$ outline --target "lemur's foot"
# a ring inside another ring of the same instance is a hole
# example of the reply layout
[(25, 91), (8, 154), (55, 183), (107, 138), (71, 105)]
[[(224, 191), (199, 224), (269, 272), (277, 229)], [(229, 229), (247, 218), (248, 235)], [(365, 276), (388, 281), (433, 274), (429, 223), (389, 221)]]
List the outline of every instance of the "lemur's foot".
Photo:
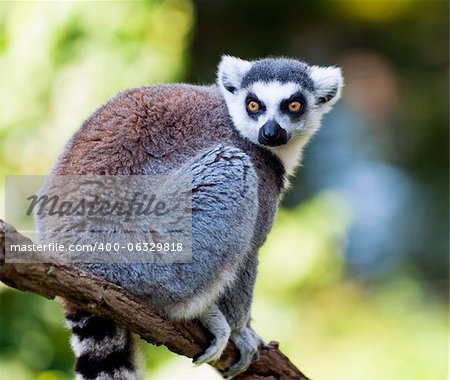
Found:
[(217, 306), (214, 305), (208, 309), (206, 313), (199, 318), (201, 322), (214, 336), (210, 346), (205, 351), (205, 352), (193, 358), (193, 362), (197, 365), (213, 362), (219, 359), (223, 352), (229, 340), (231, 330), (229, 325), (224, 316)]
[(215, 361), (219, 359), (223, 352), (227, 344), (228, 340), (218, 339), (214, 339), (209, 347), (199, 356), (194, 357), (193, 360), (194, 364), (198, 365), (206, 363), (210, 363)]
[(246, 327), (241, 331), (237, 333), (233, 333), (231, 336), (231, 340), (234, 342), (240, 353), (240, 357), (239, 361), (227, 368), (223, 373), (224, 378), (230, 379), (245, 371), (251, 364), (257, 360), (259, 356), (258, 352), (258, 348), (264, 344), (260, 337), (250, 328)]

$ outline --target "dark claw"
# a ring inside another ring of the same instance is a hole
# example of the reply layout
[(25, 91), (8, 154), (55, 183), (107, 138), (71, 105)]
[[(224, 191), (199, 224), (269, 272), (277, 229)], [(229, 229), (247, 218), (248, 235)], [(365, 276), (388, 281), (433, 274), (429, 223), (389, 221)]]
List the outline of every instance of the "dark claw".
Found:
[(194, 356), (192, 359), (193, 363), (194, 363), (203, 355), (204, 351), (201, 352), (195, 355)]

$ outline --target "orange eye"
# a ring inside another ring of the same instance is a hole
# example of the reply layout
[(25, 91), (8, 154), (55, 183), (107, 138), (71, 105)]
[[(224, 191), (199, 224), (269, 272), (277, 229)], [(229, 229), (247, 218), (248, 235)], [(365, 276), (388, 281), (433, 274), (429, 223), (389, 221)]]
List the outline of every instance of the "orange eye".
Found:
[(256, 101), (251, 101), (247, 103), (247, 108), (250, 112), (254, 113), (260, 110), (260, 104)]
[(297, 101), (292, 101), (294, 102), (289, 103), (288, 107), (289, 111), (294, 112), (298, 112), (302, 109), (302, 105), (301, 103)]

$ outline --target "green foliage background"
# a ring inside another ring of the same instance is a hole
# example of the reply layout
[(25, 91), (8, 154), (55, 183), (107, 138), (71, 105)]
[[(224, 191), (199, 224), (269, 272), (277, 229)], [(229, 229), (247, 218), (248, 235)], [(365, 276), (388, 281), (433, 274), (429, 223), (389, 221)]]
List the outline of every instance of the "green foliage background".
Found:
[[(447, 195), (448, 161), (442, 162), (442, 153), (433, 142), (445, 141), (448, 116), (444, 111), (448, 105), (448, 66), (448, 37), (430, 39), (427, 30), (448, 35), (448, 4), (437, 1), (338, 1), (294, 2), (244, 1), (192, 2), (188, 0), (154, 0), (143, 2), (33, 2), (0, 4), (0, 164), (1, 182), (6, 174), (46, 174), (67, 140), (89, 114), (122, 89), (161, 82), (212, 80), (219, 54), (226, 52), (246, 57), (274, 54), (298, 55), (292, 44), (320, 47), (326, 39), (314, 25), (326, 25), (337, 42), (323, 45), (330, 50), (344, 50), (351, 31), (363, 34), (373, 50), (391, 57), (395, 62), (402, 99), (408, 98), (389, 119), (410, 127), (413, 143), (403, 150), (396, 147), (406, 129), (384, 135), (383, 155)], [(352, 272), (347, 261), (347, 244), (354, 219), (352, 204), (337, 187), (319, 191), (295, 203), (295, 195), (302, 192), (301, 182), (295, 182), (284, 208), (280, 211), (274, 229), (261, 253), (261, 264), (254, 305), (254, 327), (266, 340), (279, 339), (283, 351), (313, 379), (371, 380), (398, 379), (445, 379), (447, 374), (447, 261), (441, 254), (428, 264), (422, 258), (436, 251), (434, 228), (448, 227), (448, 219), (434, 220), (430, 228), (429, 251), (403, 259), (381, 275), (375, 276)], [(0, 374), (6, 379), (28, 379), (51, 380), (73, 378), (73, 360), (62, 314), (57, 303), (0, 285)], [(175, 356), (166, 350), (145, 345), (143, 349), (150, 379), (220, 378), (209, 367), (194, 368), (188, 359)], [(303, 58), (334, 63), (335, 57), (319, 55), (305, 48)], [(302, 8), (304, 24), (288, 18), (292, 8)], [(387, 31), (413, 45), (395, 45), (386, 36)], [(284, 30), (289, 28), (290, 43), (267, 30)], [(212, 6), (221, 13), (222, 20), (206, 16)], [(443, 202), (432, 205), (440, 209), (447, 208)], [(392, 158), (393, 146), (397, 148), (398, 158)], [(232, 22), (235, 18), (243, 20), (242, 24)], [(427, 175), (420, 174), (425, 165)], [(248, 23), (254, 28), (248, 33)], [(3, 219), (4, 204), (0, 208)]]

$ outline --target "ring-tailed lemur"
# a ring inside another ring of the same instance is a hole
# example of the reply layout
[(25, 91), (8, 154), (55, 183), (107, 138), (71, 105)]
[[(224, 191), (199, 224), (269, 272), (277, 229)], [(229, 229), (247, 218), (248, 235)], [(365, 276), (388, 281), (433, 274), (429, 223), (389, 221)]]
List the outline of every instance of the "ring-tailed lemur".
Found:
[[(53, 170), (56, 175), (106, 174), (111, 175), (166, 175), (175, 173), (192, 175), (192, 262), (183, 264), (85, 264), (84, 268), (125, 288), (131, 293), (140, 297), (161, 314), (174, 319), (197, 318), (215, 336), (208, 349), (193, 360), (197, 363), (212, 362), (220, 357), (230, 338), (240, 350), (240, 360), (225, 371), (224, 376), (232, 377), (246, 369), (255, 358), (261, 340), (250, 327), (250, 310), (257, 271), (258, 251), (270, 231), (286, 181), (300, 161), (302, 150), (309, 139), (319, 128), (321, 118), (340, 97), (343, 81), (340, 68), (310, 66), (297, 60), (280, 58), (248, 61), (224, 55), (218, 69), (218, 86), (158, 85), (124, 91), (94, 113), (68, 143)], [(66, 302), (66, 316), (73, 333), (72, 345), (77, 357), (76, 370), (78, 379), (134, 379), (138, 377), (134, 346), (129, 332), (110, 321), (90, 314)], [(37, 222), (41, 231), (48, 229), (43, 218)], [(46, 234), (45, 239), (57, 241), (59, 237)]]

